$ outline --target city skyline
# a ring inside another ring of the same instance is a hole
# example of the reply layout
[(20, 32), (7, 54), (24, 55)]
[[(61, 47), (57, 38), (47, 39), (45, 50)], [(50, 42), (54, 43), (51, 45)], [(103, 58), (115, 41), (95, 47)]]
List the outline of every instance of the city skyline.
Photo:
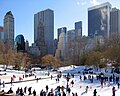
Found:
[(36, 0), (35, 2), (26, 0), (26, 1), (21, 0), (21, 1), (12, 0), (6, 1), (8, 0), (1, 0), (0, 2), (1, 4), (0, 9), (0, 26), (3, 26), (3, 19), (5, 15), (8, 11), (12, 11), (13, 15), (14, 15), (15, 23), (15, 35), (14, 39), (17, 35), (22, 34), (25, 38), (25, 39), (29, 41), (30, 44), (34, 42), (34, 14), (38, 12), (50, 8), (48, 9), (52, 9), (54, 12), (54, 17), (55, 15), (54, 22), (54, 38), (57, 38), (57, 29), (63, 27), (67, 27), (68, 30), (74, 29), (74, 23), (80, 21), (84, 22), (83, 23), (83, 35), (87, 35), (88, 34), (88, 30), (87, 26), (88, 24), (87, 22), (88, 8), (94, 6), (94, 5), (103, 3), (109, 1), (107, 2), (111, 3), (112, 7), (116, 7), (116, 8), (120, 9), (120, 5), (118, 4), (118, 0), (82, 0), (58, 0), (60, 1), (52, 0)]

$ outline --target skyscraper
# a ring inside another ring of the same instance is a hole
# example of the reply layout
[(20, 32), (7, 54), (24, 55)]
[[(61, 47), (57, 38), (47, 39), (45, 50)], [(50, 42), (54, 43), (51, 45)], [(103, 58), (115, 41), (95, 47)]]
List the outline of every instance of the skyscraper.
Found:
[(43, 48), (39, 50), (42, 50), (40, 51), (44, 53), (43, 51), (45, 50), (45, 46), (47, 51), (46, 55), (47, 54), (53, 54), (54, 52), (54, 14), (53, 10), (49, 9), (48, 9), (41, 11), (34, 15), (34, 41), (39, 48)]
[(25, 43), (24, 36), (22, 35), (17, 35), (15, 39), (15, 43), (17, 51), (25, 51)]
[(88, 36), (90, 37), (101, 36), (105, 37), (109, 37), (110, 29), (110, 18), (111, 4), (108, 2), (98, 5), (88, 8)]
[(65, 27), (61, 27), (63, 28), (59, 28), (58, 31), (58, 43), (56, 52), (55, 56), (60, 59), (63, 60), (64, 60), (66, 56), (67, 46), (67, 28)]
[(82, 36), (82, 21), (78, 21), (80, 22), (75, 22), (75, 32), (76, 36)]
[(11, 11), (9, 11), (9, 13), (8, 11), (4, 17), (4, 42), (8, 44), (13, 48), (14, 46), (14, 17)]
[(111, 34), (115, 32), (120, 33), (120, 10), (116, 8), (112, 8), (112, 9), (110, 13), (110, 32)]
[(65, 27), (61, 27), (63, 28), (58, 28), (57, 33), (58, 31), (58, 38), (57, 36), (58, 40), (59, 42), (59, 37), (62, 32), (64, 32), (66, 35), (67, 31), (67, 28)]

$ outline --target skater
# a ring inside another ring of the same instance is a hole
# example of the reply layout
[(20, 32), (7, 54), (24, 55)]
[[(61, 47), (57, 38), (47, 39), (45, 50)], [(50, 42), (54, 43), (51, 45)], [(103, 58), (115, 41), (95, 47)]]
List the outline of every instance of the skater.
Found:
[(53, 77), (51, 74), (51, 81)]
[(93, 96), (97, 96), (97, 92), (96, 89), (94, 89)]
[(116, 92), (115, 87), (113, 87), (112, 90), (113, 95), (111, 96), (115, 96), (115, 90)]
[(49, 88), (47, 84), (46, 86), (46, 91), (47, 93)]
[(86, 86), (85, 92), (87, 93), (88, 92), (88, 88), (90, 87)]
[(43, 96), (43, 88), (40, 92), (40, 96)]
[(12, 86), (13, 81), (13, 77), (11, 77), (11, 83), (10, 81), (11, 85)]
[(75, 96), (78, 96), (77, 92), (76, 94), (75, 92)]
[(117, 83), (118, 86), (118, 90), (119, 89), (120, 83), (118, 81), (118, 85)]
[(19, 95), (22, 96), (24, 96), (23, 89), (21, 87)]
[(3, 80), (3, 89), (5, 86), (5, 82)]
[(36, 96), (36, 91), (34, 89), (33, 94), (33, 96)]
[(29, 87), (28, 90), (29, 94), (27, 95), (31, 95), (31, 88), (33, 87)]
[(71, 82), (73, 88), (74, 83), (73, 79)]
[(24, 92), (26, 95), (27, 87), (28, 86), (25, 86), (24, 88)]
[(68, 95), (70, 95), (71, 89), (69, 88), (66, 90), (68, 91)]
[(36, 78), (36, 79), (37, 84), (39, 79), (37, 78)]

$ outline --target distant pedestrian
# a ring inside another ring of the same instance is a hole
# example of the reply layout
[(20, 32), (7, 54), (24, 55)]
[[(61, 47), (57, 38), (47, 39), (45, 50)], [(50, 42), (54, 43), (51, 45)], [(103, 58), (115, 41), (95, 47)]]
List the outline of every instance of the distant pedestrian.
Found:
[(37, 84), (39, 79), (37, 78), (36, 78), (36, 79)]
[(71, 91), (71, 90), (69, 87), (67, 90), (69, 95)]
[(90, 87), (86, 86), (85, 92), (87, 93), (88, 92), (88, 88)]
[(26, 95), (27, 87), (28, 86), (25, 86), (24, 88), (24, 92)]
[(5, 82), (3, 80), (3, 89), (5, 86)]
[(51, 81), (53, 77), (51, 74)]
[(21, 87), (19, 95), (22, 96), (24, 96), (23, 89)]
[(97, 92), (96, 89), (94, 89), (93, 96), (97, 96)]
[(47, 93), (49, 88), (47, 84), (46, 86), (46, 91)]
[(29, 93), (27, 94), (31, 95), (31, 88), (33, 87), (29, 87), (28, 90)]
[(76, 96), (75, 95), (72, 91), (72, 96)]
[(71, 82), (73, 88), (74, 83), (73, 79)]
[(112, 91), (113, 95), (111, 96), (115, 96), (115, 95), (116, 90), (114, 86), (112, 89)]
[(36, 96), (36, 91), (34, 89), (33, 94), (33, 96)]
[(75, 96), (78, 96), (77, 92), (76, 94), (75, 92)]
[(118, 86), (118, 90), (119, 89), (120, 83), (118, 81), (118, 85), (117, 83)]
[(40, 96), (43, 96), (43, 88), (40, 92)]

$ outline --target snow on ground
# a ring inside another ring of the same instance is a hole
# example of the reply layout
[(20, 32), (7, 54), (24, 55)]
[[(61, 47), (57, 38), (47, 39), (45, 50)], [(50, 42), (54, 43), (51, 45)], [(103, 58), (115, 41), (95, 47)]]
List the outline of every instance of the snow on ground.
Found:
[[(96, 78), (95, 78), (93, 83), (92, 83), (88, 80), (80, 80), (80, 74), (83, 77), (82, 73), (77, 73), (77, 72), (82, 70), (86, 67), (82, 66), (81, 67), (79, 66), (70, 66), (66, 67), (63, 67), (59, 68), (58, 72), (59, 71), (60, 71), (64, 74), (69, 73), (75, 73), (75, 77), (70, 79), (68, 84), (71, 90), (71, 95), (69, 96), (72, 96), (72, 92), (75, 93), (77, 92), (78, 96), (93, 96), (93, 92), (95, 88), (97, 91), (97, 96), (112, 96), (112, 88), (114, 85), (117, 90), (116, 93), (116, 96), (120, 96), (120, 89), (117, 88), (117, 85), (113, 84), (109, 86), (108, 87), (109, 83), (108, 81), (106, 84), (103, 88), (100, 86), (100, 81), (96, 80)], [(47, 77), (49, 77), (53, 76), (57, 76), (57, 74), (58, 73), (49, 71), (50, 73), (50, 75), (49, 76), (47, 75), (48, 71), (44, 70), (46, 71), (36, 72), (33, 73), (36, 74), (37, 78), (46, 78), (48, 79), (41, 79), (37, 82), (36, 80), (27, 82), (15, 83), (12, 84), (14, 85), (9, 84), (5, 84), (5, 87), (3, 88), (2, 84), (0, 88), (2, 91), (3, 89), (7, 92), (10, 88), (11, 86), (14, 92), (15, 93), (18, 87), (20, 88), (22, 87), (23, 89), (26, 85), (28, 87), (26, 88), (32, 87), (32, 92), (35, 88), (37, 95), (37, 96), (41, 96), (39, 95), (41, 90), (43, 89), (44, 91), (46, 90), (45, 87), (47, 84), (49, 87), (49, 91), (50, 91), (52, 87), (54, 91), (55, 90), (57, 86), (62, 86), (62, 85), (66, 87), (67, 83), (67, 80), (62, 76), (60, 79), (59, 83), (57, 82), (56, 81), (56, 77), (51, 80), (52, 79)], [(22, 77), (25, 73), (21, 71), (22, 72), (14, 71), (7, 70), (6, 73), (8, 74), (4, 76), (0, 76), (1, 80), (1, 82), (5, 81), (6, 82), (10, 82), (10, 78), (13, 74), (17, 76), (15, 80), (18, 81), (18, 77)], [(22, 80), (34, 79), (36, 77), (34, 76), (30, 76), (32, 77), (28, 77)], [(87, 85), (89, 88), (87, 93), (85, 93), (85, 89)], [(73, 88), (70, 82), (72, 81), (73, 79), (74, 83)], [(110, 73), (106, 73), (109, 74), (110, 76)], [(89, 74), (85, 75), (88, 76), (88, 75)], [(93, 76), (96, 77), (96, 75)], [(67, 91), (65, 90), (64, 90), (65, 92)]]

